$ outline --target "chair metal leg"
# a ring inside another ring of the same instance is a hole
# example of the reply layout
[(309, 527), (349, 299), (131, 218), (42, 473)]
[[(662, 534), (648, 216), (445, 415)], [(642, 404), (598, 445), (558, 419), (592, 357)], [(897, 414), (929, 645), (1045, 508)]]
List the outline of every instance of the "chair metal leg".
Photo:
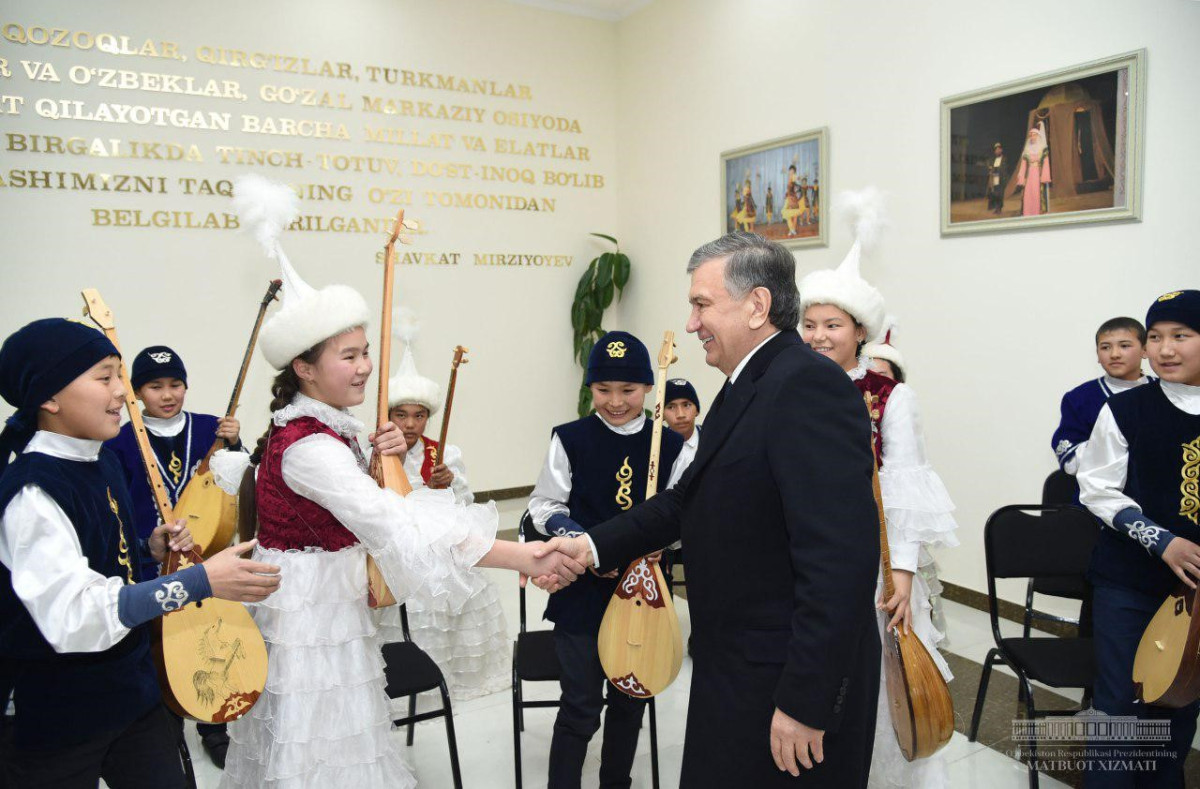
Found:
[(190, 789), (197, 789), (197, 785), (193, 765), (190, 756), (190, 752), (185, 739), (182, 726), (180, 726), (180, 735), (178, 743), (179, 753), (187, 784)]
[(659, 769), (658, 748), (657, 725), (655, 700), (652, 697), (648, 702), (650, 721), (651, 758), (652, 776), (652, 785), (653, 789), (659, 789), (660, 784), (659, 779)]
[(520, 690), (521, 684), (518, 678), (514, 659), (513, 678), (513, 729), (514, 745), (515, 785), (516, 789), (522, 789), (522, 764), (521, 747), (522, 713), (520, 705)]
[[(415, 715), (416, 707), (416, 701), (417, 697), (416, 694), (409, 696), (408, 713), (408, 717), (411, 718)], [(407, 738), (406, 736), (407, 745), (411, 747), (414, 741), (414, 737), (415, 723), (411, 721), (408, 725)]]
[(977, 736), (992, 667), (999, 658), (999, 651), (996, 647), (988, 651), (983, 665), (972, 720), (968, 737), (969, 741), (975, 742)]
[(443, 716), (445, 720), (453, 781), (454, 789), (462, 789), (462, 782), (453, 717), (451, 702), (447, 687), (444, 680), (439, 684), (443, 705)]
[[(1030, 789), (1039, 789), (1039, 777), (1036, 765), (1038, 754), (1036, 737), (1030, 741), (1028, 748), (1029, 764), (1029, 783)], [(1026, 712), (1028, 720), (1032, 721), (1036, 719), (1036, 710), (1033, 698), (1033, 690), (1029, 681), (1022, 672), (1018, 672), (1019, 678), (1025, 694)]]
[(1034, 590), (1034, 580), (1030, 577), (1027, 584), (1027, 590), (1023, 620), (1023, 638), (1029, 638), (1030, 634), (1032, 617)]

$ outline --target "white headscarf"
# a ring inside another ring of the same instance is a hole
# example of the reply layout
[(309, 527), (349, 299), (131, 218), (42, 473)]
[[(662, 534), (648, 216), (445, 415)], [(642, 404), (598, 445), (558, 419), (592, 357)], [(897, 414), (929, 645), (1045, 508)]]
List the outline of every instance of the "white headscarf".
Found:
[(1027, 139), (1022, 156), (1032, 161), (1040, 161), (1047, 148), (1044, 122), (1039, 121), (1038, 124), (1030, 129), (1030, 135), (1033, 135), (1033, 139)]

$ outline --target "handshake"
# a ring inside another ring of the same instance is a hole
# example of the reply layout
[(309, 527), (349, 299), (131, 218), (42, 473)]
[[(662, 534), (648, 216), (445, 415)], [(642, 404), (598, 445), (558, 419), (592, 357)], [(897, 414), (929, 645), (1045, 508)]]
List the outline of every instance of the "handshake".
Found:
[(544, 542), (526, 543), (520, 546), (522, 557), (515, 568), (521, 573), (522, 585), (529, 578), (538, 587), (552, 593), (564, 588), (593, 566), (594, 562), (589, 541), (585, 536), (565, 537), (558, 536)]

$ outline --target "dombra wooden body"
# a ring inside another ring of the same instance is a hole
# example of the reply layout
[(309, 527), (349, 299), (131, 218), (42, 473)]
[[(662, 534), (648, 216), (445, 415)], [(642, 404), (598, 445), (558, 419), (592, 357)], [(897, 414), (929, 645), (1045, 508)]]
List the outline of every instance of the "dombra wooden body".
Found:
[[(204, 722), (225, 722), (243, 717), (258, 699), (266, 684), (268, 658), (261, 634), (243, 603), (213, 598), (188, 604), (181, 585), (171, 585), (155, 596), (167, 611), (157, 622), (154, 656), (164, 701), (175, 713)], [(176, 521), (123, 362), (119, 369), (126, 393), (126, 404), (152, 494), (163, 523)], [(86, 311), (119, 350), (119, 346), (111, 312), (95, 289), (83, 290)], [(204, 560), (199, 551), (194, 548), (186, 554), (173, 550), (162, 567), (165, 576)]]
[[(260, 696), (267, 678), (268, 656), (262, 636), (245, 606), (238, 602), (211, 598), (188, 604), (160, 618), (155, 655), (165, 703), (177, 714), (203, 722), (220, 723), (238, 719), (247, 713)], [(174, 552), (162, 572), (169, 574), (201, 560), (199, 554), (194, 551), (187, 556)]]
[[(379, 360), (377, 372), (379, 379), (377, 407), (377, 427), (390, 420), (388, 389), (390, 370), (392, 327), (391, 329), (395, 254), (394, 247), (396, 242), (411, 243), (411, 239), (400, 234), (402, 230), (409, 227), (404, 220), (404, 209), (398, 212), (393, 231), (385, 247), (381, 329), (381, 337), (378, 355)], [(393, 490), (400, 496), (407, 496), (412, 490), (400, 456), (373, 454), (369, 473), (381, 488)], [(367, 561), (368, 605), (372, 608), (387, 607), (397, 603), (381, 571), (372, 557), (368, 554)]]
[(180, 496), (174, 508), (177, 517), (186, 520), (203, 558), (208, 558), (229, 546), (236, 531), (238, 514), (237, 497), (225, 493), (217, 484), (206, 462), (202, 462)]
[(1153, 617), (1145, 630), (1136, 653), (1132, 676), (1138, 698), (1148, 704), (1171, 708), (1184, 707), (1200, 698), (1200, 619), (1197, 615), (1194, 591), (1181, 583), (1167, 598)]
[[(953, 702), (946, 682), (933, 658), (915, 633), (904, 631), (902, 623), (889, 632), (885, 630), (882, 641), (884, 673), (890, 718), (901, 751), (906, 760), (913, 761), (934, 754), (949, 742), (954, 732)], [(880, 523), (881, 562), (884, 585), (884, 600), (890, 599), (894, 592), (885, 520), (877, 464), (873, 476), (873, 489)], [(884, 610), (878, 613), (885, 629), (891, 617)]]
[[(176, 516), (187, 521), (195, 543), (203, 558), (210, 558), (231, 543), (238, 526), (238, 498), (225, 493), (217, 484), (209, 467), (213, 454), (225, 446), (224, 440), (218, 438), (210, 448), (180, 495), (174, 509)], [(260, 307), (226, 413), (227, 418), (235, 416), (239, 403), (240, 395), (267, 307), (275, 298), (282, 284), (280, 280), (272, 280)]]
[(675, 680), (681, 668), (683, 656), (681, 631), (677, 614), (659, 564), (640, 558), (626, 570), (606, 610), (598, 637), (598, 647), (602, 665), (610, 682), (627, 695), (638, 698), (648, 698), (662, 692)]
[[(681, 667), (684, 653), (679, 620), (659, 564), (643, 557), (632, 563), (622, 576), (604, 614), (598, 636), (598, 650), (601, 663), (610, 682), (625, 694), (637, 698), (649, 698), (662, 692), (675, 680)], [(657, 389), (650, 454), (646, 499), (651, 498), (657, 491), (667, 368), (675, 360), (673, 332), (667, 331), (658, 359)]]

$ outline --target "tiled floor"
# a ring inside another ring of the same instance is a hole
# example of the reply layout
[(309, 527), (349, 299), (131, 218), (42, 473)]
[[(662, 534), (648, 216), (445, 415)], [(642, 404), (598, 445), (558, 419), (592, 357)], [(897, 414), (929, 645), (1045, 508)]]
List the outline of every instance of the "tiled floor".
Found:
[[(489, 789), (514, 786), (511, 694), (504, 692), (456, 705), (455, 723), (464, 786)], [(982, 744), (970, 742), (959, 732), (947, 747), (951, 787), (1024, 789), (1028, 784), (1026, 769), (1019, 762)], [(678, 680), (657, 699), (661, 785), (668, 788), (678, 784), (691, 664), (686, 658)], [(439, 788), (452, 786), (443, 722), (433, 721), (418, 725), (414, 747), (405, 747), (402, 734), (393, 735), (422, 786)], [(529, 787), (546, 786), (546, 761), (554, 709), (526, 711), (526, 730), (522, 736), (524, 784)], [(973, 628), (989, 633), (985, 615), (951, 603), (949, 627), (968, 644), (976, 637)], [(517, 633), (517, 583), (510, 573), (489, 570), (492, 579), (511, 594), (502, 595), (511, 633)], [(207, 760), (191, 728), (188, 738), (196, 765), (199, 786), (203, 789), (219, 785), (219, 771)], [(648, 737), (642, 737), (634, 770), (634, 787), (651, 787)], [(532, 588), (528, 596), (530, 624), (539, 623), (547, 595)], [(598, 784), (599, 741), (597, 737), (585, 770), (585, 786)], [(526, 698), (556, 698), (556, 688), (550, 684), (526, 684)], [(686, 639), (688, 629), (687, 602), (677, 601)], [(1062, 787), (1066, 785), (1043, 775), (1042, 787)]]
[[(455, 722), (464, 786), (489, 789), (514, 786), (511, 694), (504, 692), (456, 705)], [(1008, 756), (981, 743), (969, 743), (964, 735), (958, 732), (947, 747), (951, 787), (1022, 789), (1028, 785), (1026, 767)], [(679, 679), (658, 700), (659, 752), (662, 787), (674, 787), (678, 784), (691, 664), (686, 658)], [(408, 749), (400, 732), (392, 735), (423, 786), (440, 788), (452, 786), (443, 722), (436, 720), (417, 725), (416, 744)], [(948, 627), (953, 637), (953, 652), (980, 663), (992, 641), (986, 615), (967, 607), (947, 602)], [(545, 786), (547, 755), (554, 709), (527, 710), (523, 746), (524, 784), (529, 787)], [(509, 572), (486, 571), (500, 587), (510, 631), (515, 635), (518, 623), (516, 580)], [(196, 766), (198, 785), (203, 789), (219, 785), (220, 773), (208, 760), (189, 725), (189, 741)], [(651, 787), (648, 737), (643, 735), (635, 764), (634, 787)], [(528, 595), (530, 626), (538, 626), (547, 595), (533, 588)], [(501, 506), (502, 528), (515, 528), (523, 502), (506, 502)], [(597, 786), (599, 741), (597, 737), (585, 770), (584, 786)], [(549, 683), (526, 684), (526, 698), (556, 698), (556, 688)], [(686, 638), (689, 627), (686, 600), (677, 602)], [(1042, 787), (1062, 787), (1067, 785), (1043, 775)], [(970, 710), (959, 709), (959, 716), (970, 716)]]

